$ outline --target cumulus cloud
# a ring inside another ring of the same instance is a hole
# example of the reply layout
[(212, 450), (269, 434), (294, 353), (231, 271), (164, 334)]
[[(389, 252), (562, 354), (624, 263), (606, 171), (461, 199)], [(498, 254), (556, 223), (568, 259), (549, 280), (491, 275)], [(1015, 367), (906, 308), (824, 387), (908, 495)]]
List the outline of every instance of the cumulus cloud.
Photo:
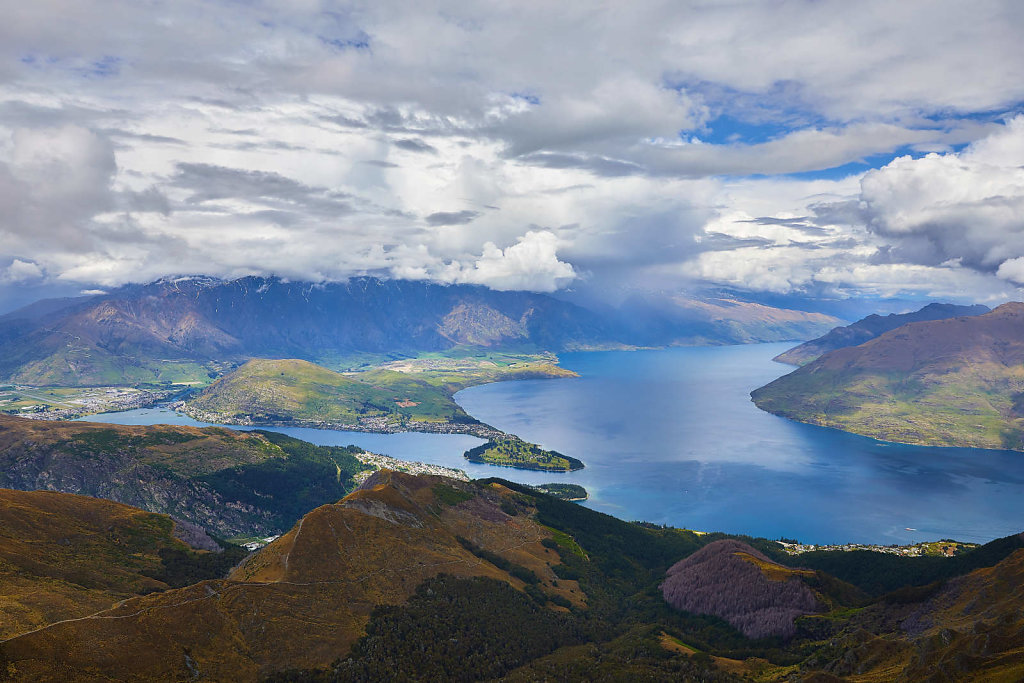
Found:
[(573, 266), (559, 260), (557, 255), (558, 239), (553, 233), (545, 231), (529, 231), (514, 244), (503, 249), (490, 242), (485, 244), (480, 258), (471, 265), (458, 267), (445, 276), (453, 282), (483, 284), (498, 290), (525, 290), (541, 292), (551, 292), (563, 287), (576, 277)]
[(957, 153), (927, 155), (921, 158), (901, 157), (881, 168), (867, 173), (861, 181), (861, 199), (870, 229), (891, 245), (891, 258), (930, 266), (953, 262), (975, 270), (997, 273), (1001, 277), (1021, 282), (1020, 260), (1024, 255), (1024, 115), (1009, 120), (1001, 130)]
[(19, 259), (14, 259), (8, 267), (4, 270), (0, 276), (0, 282), (15, 284), (21, 284), (41, 279), (44, 275), (44, 271), (36, 263)]

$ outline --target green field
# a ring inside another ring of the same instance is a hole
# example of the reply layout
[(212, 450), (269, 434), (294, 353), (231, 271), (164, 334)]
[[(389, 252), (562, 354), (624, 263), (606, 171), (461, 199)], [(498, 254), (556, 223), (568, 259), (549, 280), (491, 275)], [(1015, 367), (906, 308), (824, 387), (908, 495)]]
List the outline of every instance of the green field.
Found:
[(554, 451), (549, 451), (514, 437), (508, 437), (493, 440), (465, 452), (464, 457), (472, 462), (481, 463), (532, 470), (557, 471), (572, 471), (584, 468), (584, 464), (579, 460)]

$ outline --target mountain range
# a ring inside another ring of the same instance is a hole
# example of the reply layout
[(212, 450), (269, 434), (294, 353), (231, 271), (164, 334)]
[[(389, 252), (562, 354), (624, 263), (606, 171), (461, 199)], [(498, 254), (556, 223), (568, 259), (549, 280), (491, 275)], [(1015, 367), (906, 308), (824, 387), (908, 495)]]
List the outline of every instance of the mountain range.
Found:
[(275, 278), (248, 277), (227, 281), (203, 277), (169, 278), (143, 285), (127, 285), (101, 295), (39, 302), (0, 317), (0, 380), (39, 386), (73, 386), (200, 381), (248, 358), (300, 358), (340, 369), (353, 354), (378, 354), (391, 358), (464, 346), (554, 351), (576, 349), (703, 343), (730, 343), (805, 338), (834, 326), (837, 320), (824, 314), (792, 311), (736, 301), (679, 300), (637, 315), (601, 314), (544, 294), (490, 290), (480, 286), (452, 285), (362, 277), (335, 283), (290, 282)]
[(832, 427), (885, 440), (910, 444), (1024, 450), (1024, 303), (1007, 303), (985, 314), (908, 323), (857, 346), (835, 350), (753, 392), (751, 397), (761, 409), (799, 421)]

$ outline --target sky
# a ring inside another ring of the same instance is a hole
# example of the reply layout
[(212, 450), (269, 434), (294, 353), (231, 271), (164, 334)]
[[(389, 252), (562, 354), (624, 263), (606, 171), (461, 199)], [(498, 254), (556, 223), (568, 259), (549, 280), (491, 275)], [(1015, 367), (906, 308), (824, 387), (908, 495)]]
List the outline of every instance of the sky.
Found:
[(1024, 2), (830, 0), (569, 2), (366, 2), (223, 0), (0, 0), (0, 267), (0, 309), (44, 295), (88, 292), (185, 273), (232, 277), (254, 274), (317, 281), (368, 275), (548, 292), (586, 292), (613, 302), (635, 291), (676, 293), (716, 287), (796, 298), (930, 298), (994, 303), (1022, 297), (1024, 262)]

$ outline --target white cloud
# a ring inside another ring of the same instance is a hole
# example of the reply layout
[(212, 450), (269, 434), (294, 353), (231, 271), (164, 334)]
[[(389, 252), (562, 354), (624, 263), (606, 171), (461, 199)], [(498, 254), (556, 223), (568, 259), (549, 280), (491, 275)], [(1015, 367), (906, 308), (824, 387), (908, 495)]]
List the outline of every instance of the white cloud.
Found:
[(922, 158), (901, 157), (880, 169), (866, 173), (862, 181), (861, 199), (872, 231), (891, 243), (895, 258), (916, 263), (935, 265), (954, 259), (965, 266), (985, 272), (1001, 272), (1005, 278), (1017, 270), (1011, 263), (1004, 269), (1002, 264), (1024, 256), (1024, 116), (1016, 116), (995, 133), (958, 153), (930, 154)]
[(0, 282), (12, 284), (21, 284), (43, 278), (44, 272), (37, 264), (30, 261), (24, 261), (20, 259), (14, 259), (9, 266), (5, 269), (0, 277)]
[[(628, 5), (524, 2), (507, 5), (430, 0), (422, 3), (239, 3), (198, 0), (147, 3), (54, 1), (11, 5), (0, 30), (0, 259), (19, 258), (66, 282), (106, 286), (188, 271), (223, 276), (271, 272), (295, 278), (332, 279), (365, 273), (544, 290), (565, 286), (673, 288), (701, 278), (719, 284), (784, 291), (901, 291), (933, 276), (939, 284), (973, 272), (1002, 288), (1020, 277), (1022, 123), (993, 123), (991, 111), (1012, 110), (1024, 97), (1024, 44), (1013, 29), (1024, 21), (1024, 5), (1009, 0), (978, 5), (952, 0), (854, 3), (787, 0), (771, 4), (652, 0)], [(771, 176), (830, 168), (907, 149), (940, 151), (933, 156), (899, 159), (863, 179), (807, 180)], [(985, 292), (978, 278), (957, 280)]]
[(542, 292), (550, 292), (562, 288), (576, 277), (573, 266), (559, 260), (557, 255), (558, 239), (553, 233), (546, 231), (529, 231), (514, 244), (502, 250), (490, 241), (484, 245), (482, 256), (471, 265), (450, 270), (446, 277), (454, 282), (480, 284), (499, 290), (526, 290)]

